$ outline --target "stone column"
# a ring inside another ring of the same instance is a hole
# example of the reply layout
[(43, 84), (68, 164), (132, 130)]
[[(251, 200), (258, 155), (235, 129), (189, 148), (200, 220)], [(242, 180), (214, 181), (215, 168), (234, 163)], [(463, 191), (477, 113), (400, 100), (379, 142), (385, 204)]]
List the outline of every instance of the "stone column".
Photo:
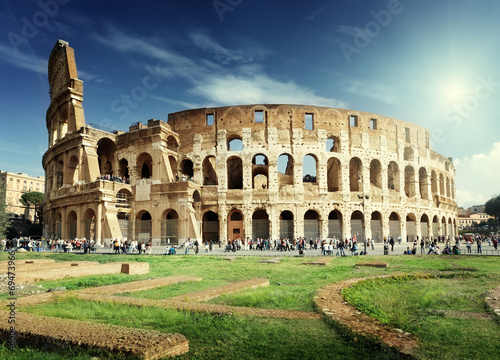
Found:
[(102, 208), (102, 204), (100, 201), (97, 205), (96, 223), (95, 240), (95, 244), (99, 246), (101, 246), (101, 234)]

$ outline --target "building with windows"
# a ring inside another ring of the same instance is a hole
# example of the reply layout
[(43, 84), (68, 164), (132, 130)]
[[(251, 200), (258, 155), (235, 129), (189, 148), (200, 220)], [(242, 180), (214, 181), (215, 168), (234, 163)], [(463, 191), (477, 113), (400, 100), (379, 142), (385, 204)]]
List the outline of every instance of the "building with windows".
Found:
[(26, 174), (10, 172), (0, 170), (0, 182), (5, 184), (6, 194), (6, 205), (7, 203), (6, 211), (12, 214), (14, 218), (24, 218), (33, 221), (34, 219), (34, 208), (27, 209), (20, 201), (22, 194), (30, 191), (34, 191), (44, 193), (45, 191), (45, 177), (32, 177)]
[(470, 215), (458, 216), (458, 229), (460, 230), (470, 228), (475, 226), (481, 223), (490, 221), (489, 220), (489, 219), (493, 219), (495, 218), (485, 213), (473, 213)]
[(100, 243), (116, 238), (136, 238), (140, 240), (152, 240), (154, 244), (181, 242), (186, 239), (230, 241), (234, 239), (279, 238), (348, 238), (356, 235), (358, 239), (372, 238), (379, 242), (389, 235), (406, 239), (443, 235), (449, 237), (457, 235), (457, 207), (455, 199), (455, 171), (452, 160), (431, 150), (429, 130), (404, 121), (365, 112), (307, 105), (250, 105), (195, 109), (169, 114), (167, 123), (157, 120), (133, 124), (127, 132), (101, 130), (85, 123), (83, 108), (83, 83), (78, 79), (73, 50), (66, 42), (58, 41), (49, 58), (49, 78), (51, 101), (47, 114), (49, 148), (42, 158), (47, 180), (44, 213), (44, 235), (48, 238), (88, 238)]

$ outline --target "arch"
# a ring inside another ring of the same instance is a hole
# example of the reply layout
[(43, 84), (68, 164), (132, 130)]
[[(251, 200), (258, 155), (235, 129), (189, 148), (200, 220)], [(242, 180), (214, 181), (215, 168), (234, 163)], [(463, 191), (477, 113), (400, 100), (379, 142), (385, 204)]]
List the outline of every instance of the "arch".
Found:
[(194, 174), (193, 166), (193, 162), (189, 159), (183, 159), (180, 164), (180, 169), (182, 173), (183, 174), (189, 178), (192, 178)]
[(161, 245), (167, 245), (168, 243), (173, 244), (179, 244), (179, 234), (178, 232), (180, 219), (178, 213), (173, 209), (168, 209), (163, 212), (161, 220)]
[(426, 214), (422, 214), (420, 220), (420, 231), (422, 239), (427, 238), (429, 235), (429, 219), (427, 215)]
[(228, 138), (227, 145), (227, 150), (230, 151), (243, 151), (243, 143), (241, 137), (234, 135), (233, 136)]
[(99, 167), (101, 175), (113, 175), (113, 167), (116, 148), (114, 141), (108, 138), (104, 137), (99, 140), (97, 144), (97, 151)]
[(72, 184), (78, 181), (79, 179), (79, 170), (78, 172), (79, 164), (79, 160), (77, 155), (72, 155), (69, 161), (68, 166), (68, 175), (69, 183)]
[(400, 190), (400, 173), (398, 164), (394, 161), (391, 161), (388, 165), (388, 186), (389, 190), (394, 190), (397, 192), (401, 191)]
[(382, 187), (382, 169), (380, 161), (376, 159), (373, 159), (370, 163), (370, 185), (381, 189)]
[(280, 155), (277, 160), (278, 182), (278, 186), (287, 185), (294, 185), (294, 161), (293, 157), (289, 154), (284, 153)]
[(329, 213), (328, 220), (328, 237), (332, 238), (334, 237), (338, 239), (342, 239), (342, 215), (339, 210), (333, 210)]
[(450, 168), (450, 162), (446, 161), (445, 164), (445, 168), (446, 172), (449, 172)]
[(244, 218), (242, 212), (236, 209), (231, 211), (228, 215), (228, 240), (242, 239), (243, 240), (245, 239)]
[(202, 221), (202, 230), (203, 234), (202, 236), (204, 242), (209, 242), (211, 241), (215, 243), (219, 241), (219, 222), (218, 215), (212, 211), (208, 211), (203, 214)]
[(128, 213), (123, 211), (118, 210), (120, 211), (117, 214), (117, 218), (119, 226), (121, 231), (122, 237), (124, 239), (129, 239), (133, 237), (132, 231), (132, 227), (130, 223), (130, 218)]
[(266, 155), (262, 154), (259, 153), (259, 154), (254, 155), (252, 159), (252, 165), (255, 165), (268, 166), (268, 159)]
[(312, 154), (308, 154), (304, 156), (303, 161), (303, 175), (303, 182), (313, 183), (317, 183), (317, 167), (318, 161), (316, 156)]
[(243, 189), (243, 170), (242, 159), (237, 156), (232, 156), (227, 159), (227, 189)]
[(201, 202), (201, 195), (199, 191), (197, 190), (194, 191), (192, 196), (193, 200), (194, 203), (198, 203)]
[(268, 178), (266, 175), (259, 173), (253, 176), (253, 188), (256, 189), (267, 189), (268, 187)]
[(152, 228), (152, 218), (150, 213), (146, 210), (142, 210), (137, 213), (135, 223), (135, 237), (137, 241), (142, 242), (147, 242), (151, 240)]
[(267, 189), (269, 185), (268, 178), (269, 177), (268, 170), (268, 160), (266, 155), (260, 154), (256, 154), (252, 159), (252, 188), (257, 189)]
[(173, 136), (171, 135), (167, 137), (167, 149), (172, 151), (177, 152), (178, 150), (179, 145), (177, 139)]
[(400, 216), (396, 212), (392, 212), (389, 217), (389, 235), (395, 237), (395, 238), (399, 237), (401, 233), (400, 230)]
[(417, 234), (416, 227), (416, 218), (415, 214), (409, 212), (406, 216), (406, 232), (407, 238), (406, 240), (411, 242), (415, 238)]
[(427, 170), (423, 167), (422, 166), (419, 170), (419, 185), (420, 195), (421, 199), (427, 199), (428, 197), (428, 177)]
[(77, 235), (77, 222), (78, 220), (76, 212), (72, 210), (68, 213), (67, 218), (67, 225), (66, 227), (67, 231), (67, 235), (66, 237), (71, 240), (75, 239)]
[(124, 158), (122, 158), (119, 162), (119, 176), (123, 178), (127, 181), (128, 181), (130, 177), (129, 172), (128, 164), (128, 160)]
[(319, 224), (320, 217), (319, 216), (318, 212), (314, 210), (309, 210), (305, 212), (304, 217), (304, 236), (306, 240), (311, 239), (315, 240), (315, 239), (320, 237)]
[(438, 178), (435, 171), (433, 169), (431, 172), (431, 191), (433, 195), (436, 195), (438, 192)]
[(216, 160), (215, 156), (207, 156), (204, 160), (202, 166), (204, 182), (202, 183), (205, 185), (218, 185), (218, 178), (216, 168), (217, 170)]
[(439, 186), (440, 196), (445, 196), (445, 182), (443, 174), (441, 173), (439, 176)]
[(340, 191), (341, 177), (341, 164), (339, 159), (333, 157), (328, 159), (327, 166), (327, 181), (328, 191), (331, 192)]
[(372, 239), (376, 242), (381, 242), (383, 238), (382, 225), (382, 216), (380, 212), (378, 211), (373, 211), (371, 215), (370, 228), (371, 226)]
[(413, 161), (414, 159), (414, 151), (412, 147), (405, 147), (404, 150), (404, 160), (407, 161)]
[(280, 239), (286, 239), (284, 238), (293, 239), (294, 237), (294, 216), (292, 212), (287, 210), (281, 212), (279, 217), (280, 223)]
[(415, 174), (414, 170), (412, 166), (409, 165), (405, 167), (404, 185), (405, 193), (408, 198), (411, 198), (415, 196)]
[(152, 178), (153, 174), (153, 163), (152, 158), (150, 154), (146, 152), (144, 152), (139, 155), (137, 159), (137, 168), (139, 172), (140, 176), (141, 179), (145, 179)]
[(55, 237), (57, 238), (61, 238), (63, 237), (62, 230), (62, 221), (63, 223), (62, 214), (59, 212), (58, 212), (55, 217)]
[(364, 216), (362, 212), (358, 210), (356, 210), (352, 212), (351, 217), (351, 235), (352, 239), (355, 235), (357, 240), (358, 241), (362, 241), (365, 239), (364, 230)]
[(127, 189), (121, 189), (117, 192), (116, 197), (116, 207), (125, 208), (131, 208), (133, 199), (132, 193)]
[(61, 160), (60, 159), (57, 163), (56, 178), (57, 183), (56, 184), (57, 188), (60, 188), (64, 183), (63, 184), (64, 176), (64, 162)]
[(432, 230), (434, 238), (438, 236), (439, 234), (439, 220), (437, 215), (436, 214), (433, 218), (432, 223)]
[(85, 211), (83, 218), (84, 232), (84, 237), (88, 240), (95, 240), (96, 222), (96, 216), (95, 211), (91, 208), (90, 208)]
[(253, 213), (252, 218), (252, 239), (254, 240), (258, 238), (263, 239), (269, 239), (269, 225), (270, 225), (268, 213), (263, 209), (258, 209)]
[(362, 191), (363, 177), (363, 168), (362, 161), (358, 158), (356, 157), (352, 157), (350, 161), (349, 167), (350, 175), (349, 180), (350, 178), (350, 190), (351, 192), (356, 191)]
[(326, 151), (329, 152), (340, 152), (340, 141), (338, 137), (334, 136), (329, 136), (327, 140), (326, 141)]

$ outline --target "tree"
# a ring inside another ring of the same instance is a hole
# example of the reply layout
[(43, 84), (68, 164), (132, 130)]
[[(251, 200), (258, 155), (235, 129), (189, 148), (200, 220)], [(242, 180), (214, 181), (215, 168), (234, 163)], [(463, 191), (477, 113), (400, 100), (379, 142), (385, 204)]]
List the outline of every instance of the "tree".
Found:
[(3, 182), (1, 183), (0, 184), (0, 238), (5, 238), (5, 236), (7, 225), (7, 219), (8, 215), (6, 211), (6, 192), (5, 183)]
[(500, 219), (500, 195), (497, 195), (492, 198), (485, 203), (485, 212), (490, 215), (495, 217), (497, 221), (498, 220)]
[(44, 195), (43, 193), (34, 191), (24, 193), (21, 197), (20, 202), (29, 209), (33, 205), (35, 210), (35, 214), (34, 223), (38, 222), (37, 221), (37, 218), (39, 218), (39, 213), (41, 209), (41, 206), (44, 200)]

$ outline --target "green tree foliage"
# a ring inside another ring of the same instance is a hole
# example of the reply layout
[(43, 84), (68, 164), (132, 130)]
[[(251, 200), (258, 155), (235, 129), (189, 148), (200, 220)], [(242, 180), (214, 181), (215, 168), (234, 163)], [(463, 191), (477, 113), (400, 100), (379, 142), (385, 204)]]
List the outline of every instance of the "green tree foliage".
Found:
[(6, 211), (6, 192), (5, 183), (3, 182), (1, 183), (0, 184), (0, 238), (5, 238), (5, 236), (7, 225), (7, 219), (8, 215)]
[(490, 215), (495, 217), (497, 220), (500, 219), (500, 195), (497, 195), (492, 198), (485, 203), (485, 209), (486, 213)]
[(41, 205), (43, 204), (44, 196), (44, 194), (40, 192), (32, 191), (31, 192), (27, 192), (22, 195), (20, 201), (21, 203), (29, 209), (32, 205), (34, 207), (35, 211), (35, 218), (34, 220), (35, 224), (37, 222), (37, 218), (39, 218), (39, 213), (41, 209)]

